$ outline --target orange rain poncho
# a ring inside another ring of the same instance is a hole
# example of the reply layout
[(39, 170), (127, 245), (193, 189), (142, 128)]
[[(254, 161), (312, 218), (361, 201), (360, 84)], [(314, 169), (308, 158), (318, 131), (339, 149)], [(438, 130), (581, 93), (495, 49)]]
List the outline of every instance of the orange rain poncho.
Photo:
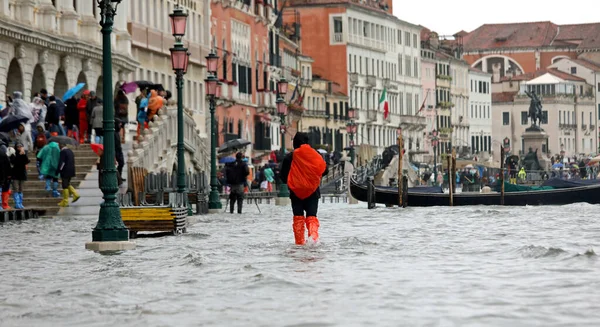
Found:
[(147, 113), (148, 121), (151, 121), (153, 118), (157, 113), (159, 109), (161, 109), (164, 104), (164, 99), (160, 96), (158, 94), (156, 90), (151, 90), (151, 95), (148, 104), (148, 109)]
[(322, 176), (326, 168), (326, 164), (321, 155), (307, 144), (303, 144), (299, 148), (294, 150), (292, 162), (289, 175), (288, 176), (288, 186), (299, 199), (303, 200), (307, 198), (317, 190), (320, 184)]

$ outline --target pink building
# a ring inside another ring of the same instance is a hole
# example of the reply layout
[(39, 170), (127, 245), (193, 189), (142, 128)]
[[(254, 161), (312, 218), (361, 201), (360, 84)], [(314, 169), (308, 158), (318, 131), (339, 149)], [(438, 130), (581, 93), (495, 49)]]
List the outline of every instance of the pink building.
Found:
[(436, 122), (436, 63), (433, 52), (422, 48), (421, 63), (421, 80), (425, 107), (421, 111), (419, 115), (426, 117), (427, 126), (423, 132), (424, 145), (423, 150), (427, 152), (424, 158), (424, 162), (433, 162), (433, 150), (431, 137), (432, 135), (432, 131), (437, 129)]

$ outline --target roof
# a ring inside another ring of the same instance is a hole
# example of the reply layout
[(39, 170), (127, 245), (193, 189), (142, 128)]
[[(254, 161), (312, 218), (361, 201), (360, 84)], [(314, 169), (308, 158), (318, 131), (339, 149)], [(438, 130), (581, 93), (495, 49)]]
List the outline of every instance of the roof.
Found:
[(543, 22), (518, 23), (508, 24), (484, 24), (467, 35), (463, 36), (463, 43), (465, 51), (502, 48), (520, 48), (541, 47), (550, 45), (558, 30), (558, 26), (549, 21)]
[(563, 82), (566, 81), (552, 74), (548, 73), (547, 73), (528, 81), (524, 83), (527, 84), (537, 85), (542, 84), (558, 84)]
[(499, 93), (492, 93), (492, 101), (493, 103), (498, 102), (513, 102), (514, 100), (514, 98), (517, 93), (518, 92), (503, 92)]
[(548, 80), (550, 82), (540, 82), (541, 80), (535, 83), (530, 82), (544, 75), (549, 74), (553, 77), (559, 78), (563, 81), (585, 82), (586, 80), (583, 78), (560, 71), (555, 68), (550, 68), (548, 69), (539, 70), (533, 73), (528, 73), (514, 76), (510, 77), (506, 76), (503, 76), (500, 81), (502, 82), (507, 81), (530, 81), (529, 83), (534, 84), (552, 84), (555, 82), (551, 82), (549, 78)]
[(600, 23), (591, 23), (589, 24), (583, 24), (561, 25), (559, 27), (558, 35), (556, 36), (556, 40), (566, 43), (570, 43), (578, 49), (596, 49), (600, 48)]
[(583, 59), (570, 59), (571, 61), (576, 63), (589, 69), (594, 71), (599, 72), (600, 70), (600, 65), (597, 64), (591, 61), (590, 61)]

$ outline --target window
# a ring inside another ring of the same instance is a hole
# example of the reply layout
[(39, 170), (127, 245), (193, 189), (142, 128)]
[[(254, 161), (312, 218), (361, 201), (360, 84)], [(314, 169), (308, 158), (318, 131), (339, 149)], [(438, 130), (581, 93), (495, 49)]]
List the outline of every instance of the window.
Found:
[(334, 17), (333, 21), (334, 23), (334, 33), (342, 33), (342, 18), (340, 17)]
[(405, 31), (405, 45), (408, 47), (412, 46), (411, 45), (410, 39), (411, 35), (411, 33), (407, 31), (406, 33)]
[(411, 58), (412, 57), (408, 56), (405, 58), (405, 62), (406, 76), (412, 76), (411, 67)]
[(571, 67), (570, 70), (571, 70), (571, 74), (577, 74), (577, 67)]
[[(403, 60), (402, 55), (399, 55), (398, 66), (398, 74), (401, 75), (403, 74)], [(599, 113), (600, 111), (600, 104), (599, 106)]]
[[(397, 43), (401, 45), (402, 43), (402, 32), (401, 30), (397, 30)], [(600, 82), (599, 84), (599, 91), (600, 89)]]
[(548, 112), (549, 111), (546, 110), (542, 111), (541, 124), (548, 124)]
[(527, 125), (528, 121), (528, 112), (526, 111), (522, 111), (521, 114), (521, 124), (523, 125)]
[(474, 108), (472, 104), (471, 105), (471, 116), (469, 117), (474, 118)]
[(509, 119), (510, 121), (510, 116), (509, 112), (503, 112), (503, 125), (508, 125), (510, 124)]
[(418, 61), (416, 57), (413, 58), (414, 64), (414, 77), (418, 77), (419, 73), (418, 75)]
[(413, 34), (413, 47), (416, 48), (418, 47), (417, 38), (417, 34)]

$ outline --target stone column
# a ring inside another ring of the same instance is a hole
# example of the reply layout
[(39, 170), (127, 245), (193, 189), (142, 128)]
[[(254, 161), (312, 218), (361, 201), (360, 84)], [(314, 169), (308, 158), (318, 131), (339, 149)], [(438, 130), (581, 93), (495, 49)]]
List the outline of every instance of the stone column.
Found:
[(78, 10), (81, 17), (81, 27), (80, 34), (82, 39), (91, 41), (95, 43), (99, 43), (99, 39), (100, 33), (98, 33), (100, 27), (99, 23), (94, 16), (93, 10), (93, 6), (97, 6), (97, 1), (90, 1), (84, 0), (82, 1), (78, 1)]
[[(15, 12), (15, 19), (20, 22), (27, 25), (33, 25), (34, 21), (34, 10), (36, 6), (36, 1), (32, 0), (17, 0), (14, 6)], [(6, 3), (9, 0), (5, 0)]]
[(37, 21), (37, 26), (43, 30), (48, 31), (56, 31), (56, 15), (57, 11), (53, 4), (52, 4), (51, 0), (40, 0), (38, 6), (36, 13)]
[(77, 36), (79, 32), (78, 29), (78, 25), (79, 15), (74, 9), (73, 5), (72, 0), (57, 0), (57, 4), (58, 10), (62, 12), (60, 19), (59, 26), (60, 32), (65, 35)]
[(122, 1), (119, 5), (115, 19), (115, 25), (114, 32), (116, 39), (116, 48), (117, 52), (126, 54), (131, 55), (131, 36), (128, 31), (127, 26), (127, 20), (131, 5), (130, 6), (130, 1)]

